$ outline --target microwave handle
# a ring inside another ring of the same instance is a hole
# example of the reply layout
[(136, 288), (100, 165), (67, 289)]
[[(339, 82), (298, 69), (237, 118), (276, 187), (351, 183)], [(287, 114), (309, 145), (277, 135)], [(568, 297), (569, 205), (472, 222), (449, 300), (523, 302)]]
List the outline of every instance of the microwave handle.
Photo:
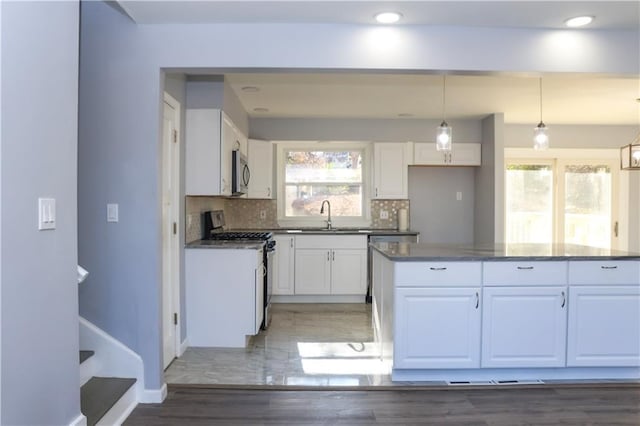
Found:
[(250, 177), (250, 171), (248, 167), (249, 166), (245, 164), (243, 170), (243, 181), (245, 186), (247, 186), (249, 185)]

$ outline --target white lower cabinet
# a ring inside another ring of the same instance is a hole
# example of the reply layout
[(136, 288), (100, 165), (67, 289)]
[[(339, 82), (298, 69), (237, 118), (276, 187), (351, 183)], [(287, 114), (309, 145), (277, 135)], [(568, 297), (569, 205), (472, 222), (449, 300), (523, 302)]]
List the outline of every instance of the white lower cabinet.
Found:
[(483, 292), (482, 337), (482, 367), (565, 367), (568, 298), (566, 286), (539, 287), (484, 287)]
[(640, 366), (640, 286), (602, 286), (571, 286), (569, 296), (568, 339), (567, 352), (567, 365), (573, 367)]
[(309, 236), (296, 236), (295, 265), (295, 295), (366, 295), (367, 263), (366, 236)]
[(395, 294), (395, 305), (396, 319), (394, 335), (394, 368), (402, 368), (435, 369), (440, 368), (478, 368), (480, 364), (481, 300), (481, 288), (408, 288), (397, 288)]
[(274, 238), (276, 245), (275, 256), (273, 260), (273, 271), (272, 278), (273, 280), (272, 295), (294, 295), (295, 253), (295, 237), (291, 236), (284, 236), (276, 235)]

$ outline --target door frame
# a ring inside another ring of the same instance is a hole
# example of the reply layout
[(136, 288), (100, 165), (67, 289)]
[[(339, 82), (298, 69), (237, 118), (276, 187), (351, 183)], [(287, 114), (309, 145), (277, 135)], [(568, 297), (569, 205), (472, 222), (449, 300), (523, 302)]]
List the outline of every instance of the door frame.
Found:
[[(176, 236), (170, 250), (174, 266), (172, 270), (172, 276), (173, 287), (171, 292), (172, 296), (172, 310), (177, 316), (177, 324), (174, 324), (174, 344), (176, 357), (182, 356), (181, 344), (182, 340), (181, 329), (182, 315), (181, 311), (180, 288), (180, 273), (181, 269), (180, 246), (180, 238), (182, 234), (180, 223), (182, 223), (180, 212), (180, 190), (181, 186), (180, 177), (180, 160), (181, 120), (181, 104), (173, 97), (165, 91), (163, 94), (163, 110), (162, 112), (164, 116), (164, 102), (174, 109), (174, 118), (177, 148), (173, 159), (174, 165), (173, 169), (174, 173), (173, 179), (176, 190), (173, 195), (172, 206), (172, 215), (176, 224)], [(165, 278), (162, 274), (161, 287), (161, 297), (164, 297), (163, 287)], [(165, 174), (169, 172), (162, 166), (162, 181), (166, 177)], [(161, 318), (162, 340), (164, 342), (164, 331), (163, 322)], [(162, 145), (162, 155), (164, 155), (165, 149), (163, 136)], [(162, 226), (172, 226), (171, 223), (162, 223)], [(162, 349), (163, 367), (164, 369), (164, 349)], [(161, 311), (163, 307), (163, 300), (160, 305)], [(161, 164), (165, 164), (163, 160)]]

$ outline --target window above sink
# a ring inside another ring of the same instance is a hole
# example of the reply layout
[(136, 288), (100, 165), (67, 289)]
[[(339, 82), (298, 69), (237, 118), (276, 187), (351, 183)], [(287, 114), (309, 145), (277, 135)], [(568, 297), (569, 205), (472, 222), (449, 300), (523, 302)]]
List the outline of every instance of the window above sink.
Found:
[(370, 200), (370, 167), (371, 161), (370, 144), (363, 142), (324, 142), (302, 141), (298, 142), (277, 142), (277, 177), (278, 221), (281, 227), (323, 227), (327, 225), (328, 211), (321, 212), (321, 204), (327, 199), (330, 203), (331, 220), (334, 227), (349, 227), (367, 226), (370, 222), (369, 204)]

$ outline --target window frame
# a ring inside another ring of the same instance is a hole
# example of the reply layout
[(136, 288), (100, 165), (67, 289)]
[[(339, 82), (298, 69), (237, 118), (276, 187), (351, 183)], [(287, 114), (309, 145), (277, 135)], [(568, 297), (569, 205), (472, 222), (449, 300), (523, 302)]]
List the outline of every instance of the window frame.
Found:
[(371, 225), (370, 205), (371, 195), (372, 146), (371, 142), (355, 141), (274, 141), (276, 148), (276, 165), (277, 169), (276, 178), (277, 212), (277, 219), (279, 226), (286, 228), (299, 227), (326, 227), (326, 215), (313, 217), (285, 217), (285, 165), (286, 151), (362, 151), (362, 215), (346, 217), (332, 216), (332, 227), (366, 227)]

